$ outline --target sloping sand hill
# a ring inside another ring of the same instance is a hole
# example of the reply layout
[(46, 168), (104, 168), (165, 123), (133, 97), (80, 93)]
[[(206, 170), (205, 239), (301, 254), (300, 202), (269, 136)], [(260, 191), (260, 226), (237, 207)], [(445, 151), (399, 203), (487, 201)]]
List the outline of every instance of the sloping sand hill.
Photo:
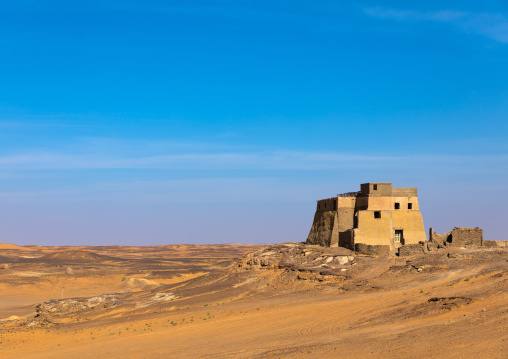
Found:
[(0, 250), (5, 249), (23, 249), (23, 247), (21, 246), (16, 245), (12, 244), (4, 243), (0, 243)]

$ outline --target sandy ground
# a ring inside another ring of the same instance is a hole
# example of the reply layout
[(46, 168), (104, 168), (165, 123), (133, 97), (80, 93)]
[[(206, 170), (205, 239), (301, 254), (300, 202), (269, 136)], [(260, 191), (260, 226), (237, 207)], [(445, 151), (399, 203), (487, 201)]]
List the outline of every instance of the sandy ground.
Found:
[[(324, 358), (506, 358), (508, 350), (508, 252), (500, 250), (457, 249), (407, 258), (400, 262), (395, 259), (356, 256), (347, 263), (335, 266), (336, 274), (306, 268), (307, 263), (333, 263), (318, 254), (297, 265), (257, 265), (255, 258), (272, 258), (273, 250), (236, 262), (237, 258), (260, 249), (256, 246), (88, 247), (4, 247), (0, 246), (0, 266), (7, 264), (9, 269), (0, 269), (0, 319), (8, 319), (0, 322), (0, 358), (15, 358)], [(36, 312), (35, 304), (62, 297), (62, 286), (64, 298), (75, 298), (71, 301), (56, 301), (48, 304), (46, 312)], [(104, 301), (98, 306), (77, 310), (73, 303), (89, 303), (91, 297)], [(74, 274), (64, 274), (69, 265)]]

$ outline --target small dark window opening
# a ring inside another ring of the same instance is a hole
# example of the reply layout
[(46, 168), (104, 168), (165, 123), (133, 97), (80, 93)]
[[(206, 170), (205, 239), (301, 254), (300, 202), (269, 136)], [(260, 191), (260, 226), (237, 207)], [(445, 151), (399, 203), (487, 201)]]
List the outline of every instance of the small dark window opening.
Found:
[(377, 184), (374, 184), (373, 186), (373, 190), (377, 190)]
[(395, 209), (400, 209), (400, 203), (395, 203)]
[(408, 209), (412, 209), (412, 203), (408, 203)]
[(374, 214), (374, 218), (381, 218), (381, 212), (379, 211), (375, 211)]
[(333, 210), (337, 210), (337, 202), (335, 199), (333, 202)]
[(326, 201), (324, 204), (324, 208), (326, 209)]
[(320, 204), (318, 204), (318, 209), (320, 209)]

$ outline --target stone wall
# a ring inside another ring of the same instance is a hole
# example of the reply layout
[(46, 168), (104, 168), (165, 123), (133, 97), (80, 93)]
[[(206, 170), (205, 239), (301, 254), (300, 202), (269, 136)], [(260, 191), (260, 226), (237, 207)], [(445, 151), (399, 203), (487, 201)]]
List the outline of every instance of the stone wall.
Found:
[(508, 248), (508, 241), (503, 241), (487, 240), (483, 240), (483, 245), (484, 247), (493, 248)]
[(423, 254), (424, 252), (424, 246), (421, 244), (409, 244), (403, 246), (398, 249), (398, 252), (399, 256), (409, 256)]
[(452, 231), (451, 236), (451, 244), (455, 246), (472, 245), (478, 246), (482, 246), (483, 242), (483, 230), (480, 228), (455, 227)]
[(384, 257), (385, 257), (389, 256), (390, 250), (390, 246), (388, 245), (369, 245), (361, 243), (355, 243), (355, 252), (360, 253), (358, 254), (373, 255)]
[(433, 230), (432, 226), (429, 230), (429, 241), (434, 242), (439, 244), (443, 244), (448, 242), (448, 238), (451, 237), (451, 231), (443, 234), (439, 234), (433, 231)]
[(445, 244), (455, 246), (468, 246), (466, 245), (482, 246), (484, 241), (483, 240), (483, 230), (480, 228), (456, 227), (451, 231), (443, 234), (439, 234), (435, 233), (431, 227), (429, 230), (429, 240), (436, 243), (441, 244)]

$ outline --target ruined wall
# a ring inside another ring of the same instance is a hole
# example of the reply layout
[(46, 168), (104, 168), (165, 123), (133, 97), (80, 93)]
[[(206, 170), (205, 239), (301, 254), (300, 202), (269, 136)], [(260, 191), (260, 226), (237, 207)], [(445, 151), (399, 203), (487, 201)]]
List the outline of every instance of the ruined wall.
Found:
[(306, 242), (307, 244), (311, 244), (324, 246), (329, 247), (332, 241), (332, 234), (335, 228), (337, 239), (337, 243), (338, 243), (337, 212), (333, 211), (316, 211), (314, 218), (313, 224)]
[(493, 248), (508, 248), (508, 241), (504, 241), (488, 240), (483, 240), (483, 245), (484, 247)]
[(398, 251), (399, 256), (403, 257), (406, 256), (419, 255), (424, 253), (424, 246), (420, 244), (408, 244), (399, 248)]
[(455, 227), (451, 233), (451, 244), (455, 246), (468, 245), (482, 246), (483, 242), (483, 230), (480, 228)]
[[(362, 243), (370, 245), (386, 245), (393, 246), (392, 240), (391, 219), (390, 211), (360, 211), (359, 210), (357, 219), (358, 221), (358, 227), (354, 231), (354, 239), (355, 243)], [(375, 218), (375, 212), (380, 212), (381, 218)]]
[(389, 256), (390, 250), (390, 246), (388, 245), (369, 245), (361, 243), (356, 243), (355, 246), (355, 251), (360, 254), (371, 255), (385, 257)]
[(443, 234), (439, 234), (433, 231), (433, 230), (432, 226), (429, 230), (429, 241), (434, 242), (439, 244), (443, 244), (449, 241), (448, 238), (451, 237), (451, 231)]
[(393, 233), (395, 233), (395, 230), (403, 230), (403, 244), (418, 244), (420, 241), (425, 242), (427, 241), (422, 217), (420, 212), (415, 210), (395, 210), (391, 212), (392, 218)]
[(432, 228), (429, 229), (429, 237), (430, 241), (438, 243), (445, 243), (449, 245), (456, 246), (463, 246), (468, 245), (483, 246), (483, 231), (481, 228), (455, 227), (453, 230), (444, 234), (439, 234), (434, 232)]

